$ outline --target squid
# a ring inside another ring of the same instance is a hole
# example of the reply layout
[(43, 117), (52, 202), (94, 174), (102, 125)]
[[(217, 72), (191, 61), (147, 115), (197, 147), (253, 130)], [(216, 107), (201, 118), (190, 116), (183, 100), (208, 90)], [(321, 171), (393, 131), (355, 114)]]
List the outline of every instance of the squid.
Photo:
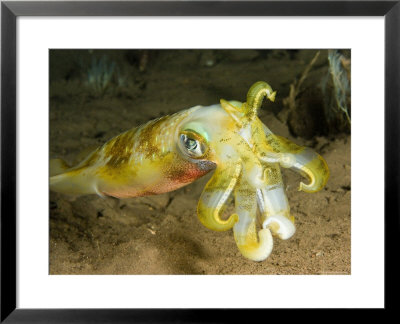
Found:
[[(66, 194), (84, 195), (93, 194), (123, 198), (160, 194), (178, 189), (213, 171), (212, 176), (201, 193), (197, 207), (198, 218), (205, 227), (215, 231), (233, 230), (234, 238), (239, 250), (244, 257), (254, 261), (262, 261), (268, 258), (273, 248), (273, 236), (285, 240), (293, 236), (296, 230), (282, 179), (281, 168), (290, 168), (305, 177), (306, 181), (300, 183), (299, 190), (309, 193), (317, 192), (324, 187), (329, 177), (329, 169), (325, 160), (312, 149), (299, 146), (285, 138), (275, 134), (258, 118), (257, 114), (264, 99), (274, 102), (276, 93), (267, 82), (259, 81), (252, 85), (247, 94), (246, 102), (220, 100), (219, 104), (208, 106), (197, 106), (154, 120), (125, 132), (111, 139), (90, 153), (83, 161), (72, 167), (60, 159), (50, 160), (50, 190)], [(226, 208), (232, 196), (234, 201), (234, 211), (229, 215), (225, 215)]]

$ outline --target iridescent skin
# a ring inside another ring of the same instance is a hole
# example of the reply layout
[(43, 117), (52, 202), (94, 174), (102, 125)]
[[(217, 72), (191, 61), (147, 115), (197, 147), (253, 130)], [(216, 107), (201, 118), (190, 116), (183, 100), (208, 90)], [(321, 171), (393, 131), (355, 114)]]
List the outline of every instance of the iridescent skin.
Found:
[[(255, 261), (265, 260), (271, 253), (273, 245), (272, 233), (284, 240), (290, 238), (295, 232), (294, 219), (291, 214), (281, 175), (280, 167), (292, 169), (308, 178), (309, 184), (300, 183), (299, 190), (311, 193), (321, 190), (325, 185), (329, 177), (329, 169), (324, 159), (309, 148), (301, 147), (282, 137), (273, 134), (256, 116), (264, 97), (274, 102), (275, 94), (267, 83), (259, 81), (250, 88), (245, 103), (221, 100), (219, 104), (206, 107), (198, 106), (153, 121), (116, 136), (90, 154), (87, 158), (75, 167), (70, 168), (60, 159), (50, 161), (51, 172), (50, 183), (50, 190), (71, 194), (93, 194), (106, 195), (122, 198), (158, 194), (174, 190), (194, 181), (212, 170), (216, 170), (202, 192), (197, 209), (199, 219), (208, 228), (217, 231), (233, 230), (236, 243), (243, 256)], [(235, 213), (224, 219), (222, 214), (227, 201), (232, 194), (235, 201)]]

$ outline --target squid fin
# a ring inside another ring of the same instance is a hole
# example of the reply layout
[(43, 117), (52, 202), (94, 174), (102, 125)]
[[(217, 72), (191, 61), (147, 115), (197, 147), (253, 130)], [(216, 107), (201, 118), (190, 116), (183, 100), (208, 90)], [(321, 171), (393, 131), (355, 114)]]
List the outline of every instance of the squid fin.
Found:
[(74, 164), (76, 164), (80, 163), (84, 161), (94, 153), (98, 148), (98, 146), (92, 145), (84, 149), (78, 154), (77, 155), (74, 160)]
[(50, 171), (49, 170), (50, 176), (51, 177), (55, 176), (62, 173), (63, 173), (71, 167), (63, 160), (61, 159), (51, 159), (49, 163)]
[(103, 195), (98, 191), (96, 183), (93, 180), (90, 175), (80, 171), (73, 170), (63, 173), (59, 174), (50, 177), (50, 190), (61, 193), (66, 194), (78, 195), (91, 194), (97, 194), (101, 196)]

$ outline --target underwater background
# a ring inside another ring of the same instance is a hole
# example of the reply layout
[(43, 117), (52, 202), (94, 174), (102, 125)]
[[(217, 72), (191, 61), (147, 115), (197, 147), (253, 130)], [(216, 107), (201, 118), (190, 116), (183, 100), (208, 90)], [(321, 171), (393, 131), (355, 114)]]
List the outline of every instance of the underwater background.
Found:
[(245, 101), (248, 88), (257, 81), (266, 81), (277, 91), (276, 102), (264, 102), (258, 116), (275, 134), (286, 137), (297, 144), (311, 147), (324, 157), (331, 171), (331, 176), (324, 190), (312, 195), (297, 190), (300, 176), (283, 168), (283, 177), (297, 232), (288, 241), (274, 240), (274, 250), (265, 262), (256, 262), (245, 259), (238, 250), (231, 231), (215, 232), (206, 228), (199, 222), (196, 212), (197, 202), (210, 174), (191, 184), (173, 192), (160, 195), (127, 199), (101, 198), (94, 195), (74, 197), (50, 192), (50, 253), (49, 258), (50, 274), (350, 274), (351, 244), (350, 232), (351, 162), (351, 57), (350, 50), (333, 50), (50, 50), (49, 94), (50, 98), (50, 158), (62, 158), (73, 165), (85, 153), (124, 131), (156, 118), (194, 106), (216, 104), (221, 99)]

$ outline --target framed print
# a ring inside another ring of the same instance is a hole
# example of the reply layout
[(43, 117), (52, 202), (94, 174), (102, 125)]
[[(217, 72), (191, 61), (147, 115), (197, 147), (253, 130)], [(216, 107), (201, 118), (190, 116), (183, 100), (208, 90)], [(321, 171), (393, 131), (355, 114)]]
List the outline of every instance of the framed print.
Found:
[(399, 1), (156, 1), (94, 2), (66, 1), (35, 2), (3, 1), (2, 7), (1, 187), (1, 320), (6, 322), (113, 322), (148, 321), (219, 322), (234, 321), (238, 311), (250, 316), (263, 316), (270, 308), (392, 308), (393, 302), (388, 295), (396, 280), (391, 262), (398, 226), (399, 29)]

